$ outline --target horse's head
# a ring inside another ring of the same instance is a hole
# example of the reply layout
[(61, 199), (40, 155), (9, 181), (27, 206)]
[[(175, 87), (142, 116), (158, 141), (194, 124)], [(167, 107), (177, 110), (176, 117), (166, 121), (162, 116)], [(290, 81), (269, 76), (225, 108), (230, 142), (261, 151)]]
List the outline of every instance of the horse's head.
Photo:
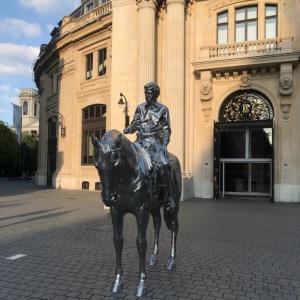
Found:
[(120, 178), (126, 176), (126, 172), (128, 172), (128, 159), (129, 153), (132, 149), (131, 142), (122, 134), (116, 130), (111, 130), (104, 134), (100, 142), (95, 136), (92, 136), (92, 142), (95, 148), (95, 158), (94, 162), (99, 174), (101, 180), (102, 186), (102, 198), (105, 204), (113, 203), (116, 199), (116, 187), (120, 182)]

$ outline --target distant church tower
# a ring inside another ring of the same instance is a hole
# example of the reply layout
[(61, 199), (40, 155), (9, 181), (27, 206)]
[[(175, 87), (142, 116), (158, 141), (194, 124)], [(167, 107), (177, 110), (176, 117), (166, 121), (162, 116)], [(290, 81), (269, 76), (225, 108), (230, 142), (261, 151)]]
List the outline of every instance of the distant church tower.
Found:
[(36, 135), (39, 133), (39, 114), (40, 108), (38, 91), (34, 89), (28, 88), (24, 89), (21, 89), (19, 95), (20, 104), (22, 108), (22, 132), (27, 132), (31, 134)]

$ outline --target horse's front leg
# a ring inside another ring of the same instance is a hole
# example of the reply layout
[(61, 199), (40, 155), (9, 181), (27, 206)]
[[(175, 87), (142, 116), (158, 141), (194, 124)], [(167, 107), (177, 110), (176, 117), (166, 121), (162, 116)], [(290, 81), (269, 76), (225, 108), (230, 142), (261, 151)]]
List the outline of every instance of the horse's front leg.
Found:
[(113, 227), (114, 243), (116, 258), (115, 278), (112, 289), (112, 292), (115, 293), (119, 292), (122, 288), (122, 276), (123, 272), (122, 267), (122, 260), (123, 238), (123, 222), (124, 214), (114, 207), (113, 206), (110, 210), (111, 214)]
[(161, 225), (161, 221), (160, 206), (157, 207), (150, 211), (153, 219), (154, 233), (154, 240), (153, 251), (150, 257), (150, 259), (149, 264), (152, 266), (157, 264), (159, 251), (159, 236)]
[(176, 249), (177, 233), (178, 229), (176, 230), (172, 230), (171, 233), (171, 248), (170, 253), (167, 264), (167, 268), (168, 270), (172, 270), (175, 264), (176, 254)]
[(138, 231), (137, 238), (137, 242), (136, 240), (139, 259), (139, 270), (140, 276), (136, 294), (137, 297), (142, 297), (145, 291), (146, 277), (146, 272), (145, 263), (147, 246), (147, 242), (146, 235), (149, 218), (150, 213), (149, 210), (142, 206), (135, 214), (137, 222), (137, 233)]
[(167, 264), (167, 268), (168, 270), (172, 270), (175, 264), (176, 254), (176, 249), (177, 235), (179, 226), (178, 221), (178, 209), (176, 208), (172, 210), (166, 210), (166, 208), (164, 208), (164, 217), (166, 224), (168, 228), (171, 232), (171, 246), (170, 253)]

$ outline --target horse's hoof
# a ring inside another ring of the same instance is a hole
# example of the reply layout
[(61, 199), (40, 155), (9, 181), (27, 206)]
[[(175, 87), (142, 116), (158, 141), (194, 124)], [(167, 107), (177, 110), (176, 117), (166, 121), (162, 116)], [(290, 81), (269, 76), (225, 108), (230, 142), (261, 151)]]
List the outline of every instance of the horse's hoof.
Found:
[(154, 254), (153, 253), (150, 257), (149, 264), (151, 266), (153, 266), (157, 264), (158, 260), (158, 256)]
[(121, 274), (117, 274), (116, 277), (116, 278), (113, 284), (112, 293), (117, 293), (121, 291), (123, 287), (122, 277)]
[(175, 258), (173, 257), (169, 257), (167, 264), (167, 270), (172, 270), (174, 268), (175, 264)]
[(144, 296), (145, 292), (145, 279), (140, 279), (139, 283), (137, 288), (136, 297), (139, 298), (143, 296)]

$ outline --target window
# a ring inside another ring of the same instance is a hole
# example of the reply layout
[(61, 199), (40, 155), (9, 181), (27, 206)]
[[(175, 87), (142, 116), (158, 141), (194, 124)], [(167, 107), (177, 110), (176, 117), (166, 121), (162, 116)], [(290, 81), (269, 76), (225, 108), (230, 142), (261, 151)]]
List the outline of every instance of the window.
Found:
[(217, 43), (220, 44), (226, 44), (228, 41), (228, 11), (220, 13), (217, 16)]
[(86, 7), (86, 12), (88, 12), (92, 10), (93, 10), (94, 6), (94, 4), (95, 3), (91, 2), (87, 4)]
[(107, 52), (106, 48), (105, 48), (98, 50), (98, 63), (99, 61), (98, 70), (98, 75), (101, 76), (105, 75), (106, 73), (106, 62)]
[(28, 115), (28, 103), (26, 100), (23, 104), (23, 115)]
[(235, 38), (236, 42), (240, 42), (253, 40), (257, 40), (257, 35), (258, 27), (257, 22), (258, 18), (257, 10), (257, 6), (251, 6), (249, 7), (245, 7), (236, 9), (235, 18)]
[(277, 29), (277, 15), (278, 17), (277, 5), (266, 5), (265, 12), (265, 37), (266, 39), (275, 38), (277, 37), (278, 30)]
[(89, 53), (91, 54), (86, 55), (86, 78), (87, 80), (92, 78), (93, 64), (93, 53)]
[(56, 92), (59, 92), (60, 91), (61, 83), (61, 79), (62, 75), (57, 75), (56, 80), (56, 86), (57, 84)]
[(103, 136), (106, 130), (106, 105), (98, 104), (84, 108), (82, 112), (82, 164), (93, 164), (94, 158), (94, 148), (91, 141), (90, 134), (94, 134), (99, 140)]
[(34, 116), (37, 116), (37, 104), (38, 103), (34, 102)]

